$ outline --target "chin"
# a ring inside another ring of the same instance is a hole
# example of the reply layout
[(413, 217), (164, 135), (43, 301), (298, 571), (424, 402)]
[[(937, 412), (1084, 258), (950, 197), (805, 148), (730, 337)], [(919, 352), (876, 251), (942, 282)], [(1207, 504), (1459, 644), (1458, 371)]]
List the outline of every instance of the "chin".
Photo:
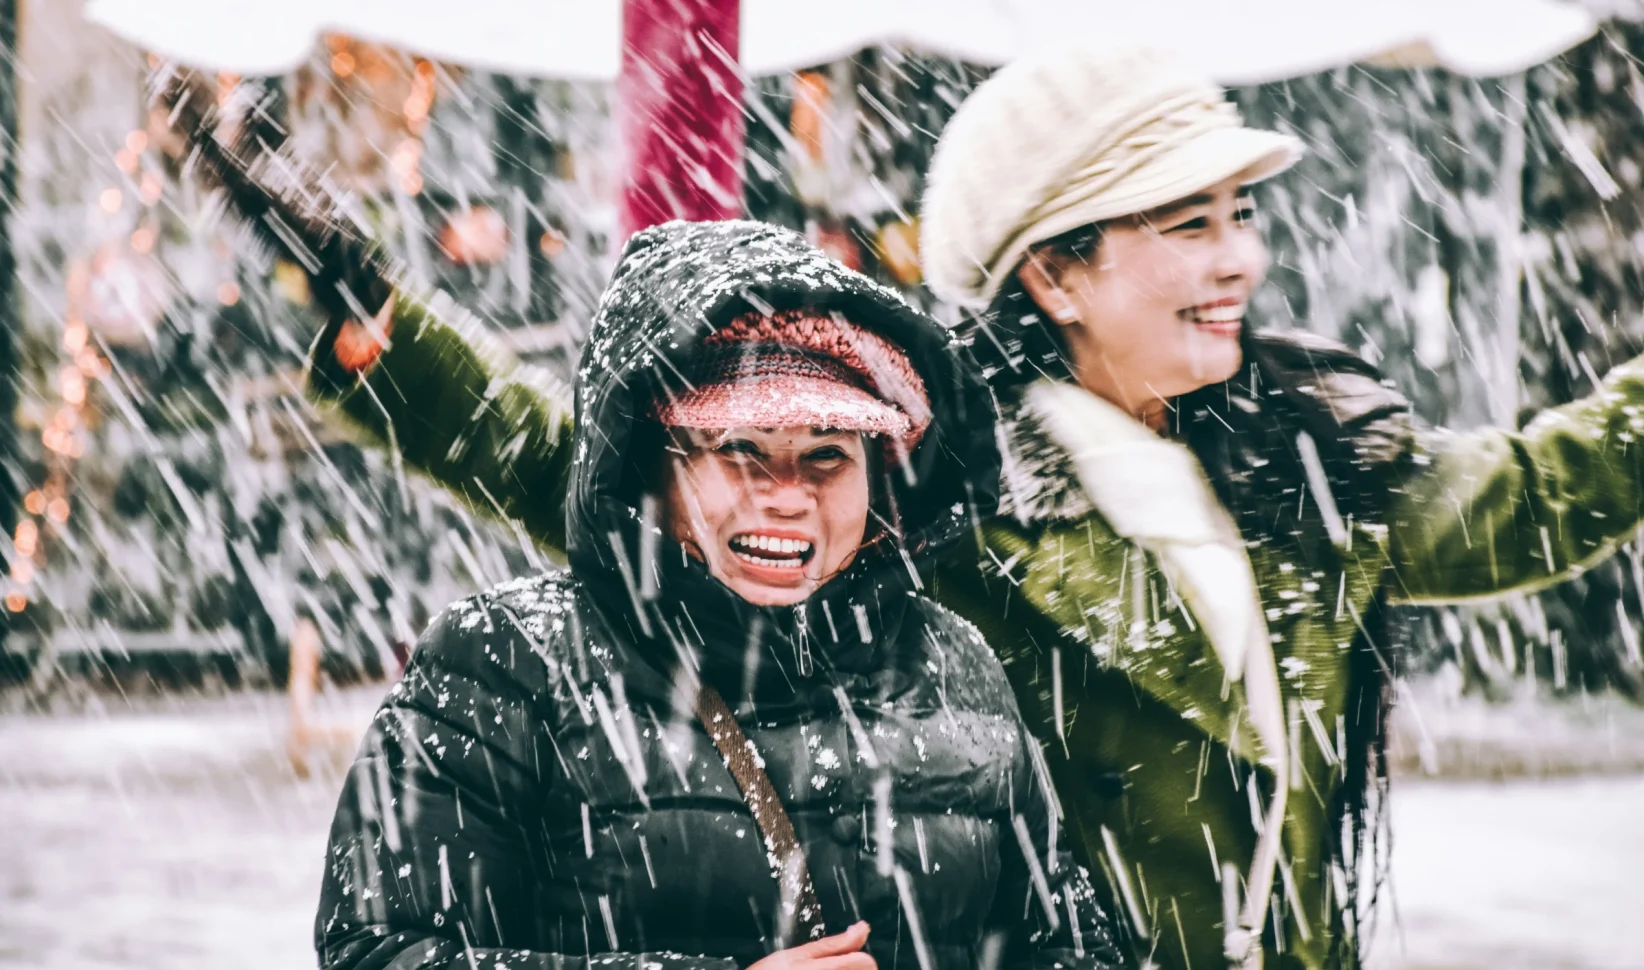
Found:
[(1189, 369), (1188, 382), (1193, 390), (1224, 382), (1234, 377), (1239, 371), (1243, 362), (1242, 348), (1235, 342), (1229, 341), (1222, 346), (1209, 350), (1199, 349)]
[(731, 586), (732, 591), (749, 603), (758, 606), (777, 607), (797, 605), (809, 597), (814, 591), (814, 584), (807, 583), (799, 587), (777, 587), (760, 584), (738, 583)]
[(1242, 365), (1242, 352), (1235, 346), (1222, 363), (1221, 367), (1212, 369), (1216, 371), (1208, 383), (1212, 384), (1224, 382), (1234, 377), (1239, 371)]

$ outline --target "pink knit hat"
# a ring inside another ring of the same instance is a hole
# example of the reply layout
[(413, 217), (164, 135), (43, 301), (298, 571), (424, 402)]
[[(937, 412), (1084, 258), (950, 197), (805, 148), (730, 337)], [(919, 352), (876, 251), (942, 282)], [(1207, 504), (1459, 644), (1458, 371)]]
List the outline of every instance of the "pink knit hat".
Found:
[(771, 314), (749, 313), (737, 318), (704, 339), (692, 362), (692, 387), (658, 402), (654, 416), (666, 426), (698, 429), (816, 427), (881, 435), (911, 452), (931, 422), (931, 410), (924, 384), (904, 352), (885, 339), (851, 324), (838, 315), (820, 315), (814, 311), (792, 310)]

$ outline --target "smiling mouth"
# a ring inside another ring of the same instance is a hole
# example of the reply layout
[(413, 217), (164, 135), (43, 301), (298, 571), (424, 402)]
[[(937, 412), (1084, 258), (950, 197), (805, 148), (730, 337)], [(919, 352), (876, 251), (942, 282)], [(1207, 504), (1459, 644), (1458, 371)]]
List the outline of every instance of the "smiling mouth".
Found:
[(815, 554), (815, 545), (807, 540), (752, 533), (744, 533), (732, 537), (727, 546), (742, 563), (765, 569), (784, 569), (801, 570)]
[(1247, 307), (1243, 301), (1193, 306), (1178, 312), (1180, 318), (1204, 329), (1216, 332), (1236, 332), (1242, 324)]

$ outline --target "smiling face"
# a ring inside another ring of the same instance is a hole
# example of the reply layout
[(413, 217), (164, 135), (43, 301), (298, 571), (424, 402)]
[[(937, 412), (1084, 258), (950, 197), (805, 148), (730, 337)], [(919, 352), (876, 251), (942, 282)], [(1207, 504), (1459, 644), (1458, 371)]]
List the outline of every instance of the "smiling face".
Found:
[(866, 444), (861, 434), (804, 427), (779, 429), (673, 430), (665, 505), (668, 534), (705, 562), (711, 574), (744, 599), (757, 605), (777, 606), (798, 604), (851, 562), (863, 543), (869, 510), (869, 483)]
[(1078, 381), (1093, 392), (1156, 426), (1162, 426), (1167, 400), (1231, 377), (1242, 363), (1239, 339), (1248, 297), (1265, 276), (1269, 256), (1253, 223), (1254, 207), (1248, 189), (1235, 177), (1175, 204), (1104, 224), (1094, 253), (1066, 253), (1049, 246), (1023, 264), (1019, 278), (1030, 296), (1063, 331)]

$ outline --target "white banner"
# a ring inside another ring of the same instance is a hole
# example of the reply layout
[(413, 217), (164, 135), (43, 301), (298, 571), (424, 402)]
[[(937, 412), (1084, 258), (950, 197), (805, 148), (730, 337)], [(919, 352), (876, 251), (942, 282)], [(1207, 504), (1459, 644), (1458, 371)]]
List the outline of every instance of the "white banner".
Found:
[[(993, 66), (1050, 45), (1135, 42), (1186, 56), (1224, 84), (1250, 84), (1293, 77), (1360, 61), (1442, 66), (1473, 77), (1515, 73), (1555, 56), (1594, 33), (1594, 19), (1577, 6), (1557, 0), (1137, 0), (830, 0), (813, 6), (800, 0), (743, 0), (742, 65), (755, 76), (820, 65), (873, 45), (894, 44)], [(621, 0), (88, 0), (87, 16), (141, 47), (198, 67), (251, 75), (287, 73), (312, 53), (318, 35), (334, 31), (464, 66), (529, 76), (614, 80), (619, 66)]]

